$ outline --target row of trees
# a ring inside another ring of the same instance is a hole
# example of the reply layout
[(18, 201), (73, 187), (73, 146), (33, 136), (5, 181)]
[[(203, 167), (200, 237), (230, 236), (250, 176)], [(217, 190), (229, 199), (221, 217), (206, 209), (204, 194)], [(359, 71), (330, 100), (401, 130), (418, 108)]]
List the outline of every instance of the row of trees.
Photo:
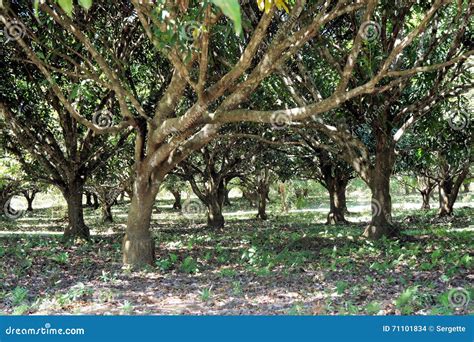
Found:
[[(180, 172), (191, 183), (196, 194), (210, 209), (209, 223), (215, 227), (224, 224), (219, 208), (225, 193), (223, 185), (238, 171), (238, 165), (255, 168), (257, 183), (268, 179), (272, 160), (249, 166), (254, 143), (243, 142), (243, 138), (253, 138), (261, 144), (283, 144), (284, 157), (299, 167), (301, 174), (321, 181), (332, 195), (330, 222), (343, 222), (343, 187), (355, 174), (366, 182), (372, 193), (373, 217), (364, 234), (369, 238), (398, 235), (398, 231), (391, 218), (390, 176), (407, 140), (418, 145), (417, 165), (430, 164), (433, 148), (423, 140), (434, 123), (447, 123), (443, 118), (454, 106), (450, 101), (457, 98), (457, 111), (466, 108), (462, 95), (472, 87), (472, 1), (386, 1), (366, 0), (350, 1), (312, 0), (279, 1), (276, 7), (272, 1), (230, 1), (223, 8), (220, 1), (133, 1), (98, 3), (72, 9), (72, 1), (36, 2), (36, 7), (27, 2), (13, 1), (4, 3), (1, 20), (9, 37), (3, 52), (1, 109), (4, 147), (20, 161), (29, 175), (59, 188), (67, 201), (69, 222), (65, 236), (89, 238), (89, 231), (83, 220), (82, 199), (85, 183), (95, 175), (105, 176), (110, 187), (121, 184), (131, 195), (126, 234), (123, 241), (123, 261), (127, 264), (153, 263), (154, 242), (150, 232), (150, 222), (155, 197), (168, 176)], [(444, 164), (442, 178), (437, 181), (446, 205), (443, 213), (450, 214), (460, 184), (469, 172), (471, 136), (466, 126), (454, 133), (445, 129), (447, 135), (464, 135), (469, 152), (459, 150), (468, 164), (459, 175), (449, 156), (442, 155), (442, 147), (435, 161)], [(117, 156), (121, 164), (104, 173), (98, 171)], [(293, 156), (285, 149), (290, 146), (301, 146)], [(412, 147), (406, 147), (407, 159)]]

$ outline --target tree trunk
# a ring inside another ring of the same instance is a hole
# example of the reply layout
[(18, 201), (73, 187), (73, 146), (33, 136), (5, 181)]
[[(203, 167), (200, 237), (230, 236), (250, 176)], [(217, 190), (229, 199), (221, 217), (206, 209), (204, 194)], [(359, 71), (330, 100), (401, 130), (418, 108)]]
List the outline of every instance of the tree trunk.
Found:
[(87, 207), (91, 207), (93, 206), (92, 199), (92, 195), (91, 193), (86, 191), (85, 193), (86, 201), (86, 205)]
[(268, 186), (261, 186), (258, 193), (258, 209), (257, 218), (262, 219), (260, 220), (265, 220), (269, 217), (266, 213), (266, 205), (269, 191)]
[(441, 217), (448, 216), (452, 215), (453, 211), (453, 206), (454, 202), (450, 198), (452, 194), (453, 183), (451, 178), (447, 178), (442, 180), (439, 184), (439, 208), (438, 215)]
[(83, 188), (83, 183), (80, 181), (72, 181), (68, 186), (68, 188), (63, 190), (63, 194), (67, 203), (68, 215), (69, 223), (64, 233), (64, 237), (68, 239), (73, 239), (77, 238), (84, 239), (90, 239), (90, 232), (89, 227), (85, 224), (83, 214), (83, 206), (82, 202)]
[(424, 210), (429, 210), (430, 208), (430, 197), (431, 191), (429, 192), (422, 190), (420, 192), (422, 196), (422, 204), (421, 209)]
[(26, 198), (27, 202), (27, 211), (31, 211), (29, 212), (33, 211), (33, 206), (32, 206), (34, 198), (34, 196), (33, 196), (29, 198)]
[(470, 183), (464, 183), (463, 186), (463, 193), (468, 193), (470, 190)]
[(330, 197), (330, 212), (328, 213), (327, 220), (326, 224), (330, 224), (347, 223), (344, 214), (347, 209), (346, 202), (346, 188), (349, 181), (344, 179), (339, 179), (333, 178), (331, 182), (328, 185), (329, 189), (328, 189)]
[(223, 198), (218, 198), (221, 196), (216, 195), (210, 196), (207, 202), (207, 207), (208, 211), (207, 216), (207, 223), (208, 227), (212, 229), (216, 229), (223, 228), (225, 221), (222, 212)]
[(384, 236), (388, 237), (399, 236), (398, 228), (393, 225), (391, 213), (392, 203), (390, 193), (390, 179), (394, 163), (394, 146), (386, 139), (390, 134), (385, 135), (381, 130), (377, 137), (376, 156), (375, 164), (371, 174), (369, 185), (371, 192), (371, 203), (372, 219), (369, 225), (362, 234), (369, 239), (378, 239)]
[(174, 197), (175, 201), (173, 205), (173, 209), (176, 210), (180, 210), (182, 209), (181, 200), (181, 192), (178, 190), (171, 190), (171, 192)]
[(100, 208), (98, 207), (100, 206), (97, 194), (93, 193), (92, 195), (93, 199), (93, 203), (94, 201), (93, 205), (92, 205), (94, 209)]
[(112, 223), (113, 221), (112, 211), (111, 209), (112, 205), (108, 203), (102, 203), (102, 222), (105, 223)]
[(124, 237), (122, 245), (123, 257), (123, 262), (125, 265), (140, 266), (147, 264), (152, 265), (155, 259), (154, 242), (150, 230), (150, 225), (153, 207), (156, 195), (159, 189), (157, 185), (153, 188), (149, 187), (147, 178), (141, 181), (138, 176), (134, 183), (133, 197), (132, 197), (129, 209), (126, 233)]
[(289, 209), (287, 201), (286, 185), (282, 181), (279, 185), (279, 191), (281, 203), (281, 207), (283, 212), (286, 213), (288, 213)]
[(224, 199), (224, 205), (228, 206), (232, 205), (231, 204), (229, 197), (230, 189), (225, 188)]
[(404, 186), (405, 195), (408, 195), (412, 193), (412, 191), (411, 187), (406, 184)]
[(458, 172), (454, 173), (450, 170), (450, 167), (442, 155), (439, 160), (441, 164), (441, 175), (440, 179), (438, 183), (439, 193), (439, 201), (440, 205), (439, 210), (439, 215), (440, 217), (452, 215), (454, 203), (456, 202), (460, 189), (469, 172), (470, 163), (468, 162), (464, 164), (464, 165)]

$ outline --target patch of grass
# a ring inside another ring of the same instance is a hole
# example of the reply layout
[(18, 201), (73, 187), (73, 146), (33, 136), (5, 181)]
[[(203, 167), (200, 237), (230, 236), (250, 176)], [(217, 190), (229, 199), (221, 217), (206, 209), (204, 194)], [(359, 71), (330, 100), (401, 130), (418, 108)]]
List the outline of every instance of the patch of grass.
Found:
[(121, 311), (126, 315), (130, 315), (132, 314), (134, 310), (134, 305), (133, 307), (132, 303), (127, 300), (125, 300), (121, 307)]
[(191, 256), (187, 256), (183, 261), (181, 265), (181, 270), (182, 272), (190, 274), (197, 273), (199, 270), (197, 262)]
[(8, 296), (13, 306), (17, 306), (23, 304), (27, 301), (29, 292), (28, 289), (21, 287), (15, 287), (12, 292)]
[(200, 291), (200, 299), (204, 302), (205, 302), (209, 301), (212, 297), (212, 285), (211, 287), (203, 289), (204, 290)]

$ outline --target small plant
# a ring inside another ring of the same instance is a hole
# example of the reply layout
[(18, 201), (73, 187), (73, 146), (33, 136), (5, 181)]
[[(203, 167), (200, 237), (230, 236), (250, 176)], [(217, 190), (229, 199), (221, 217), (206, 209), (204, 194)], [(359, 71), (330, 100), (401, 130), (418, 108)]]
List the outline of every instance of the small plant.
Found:
[(211, 287), (203, 289), (200, 293), (200, 296), (201, 300), (205, 302), (209, 301), (212, 297), (212, 285)]
[(51, 257), (52, 260), (60, 264), (67, 264), (69, 261), (69, 254), (66, 252), (62, 252), (58, 254)]
[(13, 315), (23, 315), (28, 312), (30, 308), (29, 305), (25, 304), (21, 304), (21, 305), (14, 307), (13, 311)]
[(106, 302), (111, 302), (114, 300), (115, 296), (115, 295), (114, 291), (110, 290), (106, 290), (104, 291), (100, 291), (98, 295), (98, 298), (99, 302), (103, 303)]
[(243, 292), (241, 282), (239, 281), (233, 281), (232, 284), (232, 292), (234, 296), (238, 296), (242, 295)]
[(345, 281), (337, 281), (336, 284), (336, 291), (338, 295), (342, 295), (348, 287), (348, 283)]
[(133, 313), (134, 306), (133, 308), (133, 306), (127, 299), (123, 304), (121, 308), (124, 314), (129, 315)]
[(108, 272), (104, 270), (102, 270), (102, 273), (100, 277), (99, 278), (104, 282), (114, 282), (116, 280), (116, 276), (114, 275), (112, 275)]
[(368, 315), (375, 315), (379, 313), (381, 309), (380, 303), (376, 302), (377, 301), (372, 301), (366, 305), (365, 309)]
[(10, 294), (9, 298), (13, 306), (17, 306), (26, 302), (28, 295), (28, 290), (25, 288), (20, 287), (16, 287)]
[(197, 263), (191, 256), (189, 256), (185, 258), (181, 265), (181, 271), (185, 273), (191, 274), (196, 273), (199, 271)]
[(302, 303), (301, 302), (297, 302), (292, 305), (293, 306), (289, 309), (288, 314), (289, 315), (303, 315), (304, 313), (304, 307)]
[(355, 315), (359, 314), (359, 307), (356, 305), (351, 301), (347, 301), (346, 303), (345, 301), (345, 306), (346, 310), (349, 315)]
[(70, 303), (84, 298), (92, 295), (93, 293), (93, 289), (87, 287), (81, 282), (80, 282), (75, 285), (69, 289), (69, 291), (59, 296), (58, 301), (60, 305), (66, 305)]
[(155, 262), (155, 266), (163, 272), (165, 272), (169, 270), (172, 264), (170, 260), (171, 259), (165, 258), (167, 259), (157, 259)]
[(412, 305), (416, 298), (418, 290), (418, 286), (411, 286), (406, 289), (395, 301), (395, 305), (400, 309), (402, 314), (407, 315), (412, 314), (414, 310), (413, 305)]
[(225, 268), (221, 270), (220, 273), (223, 277), (234, 277), (236, 275), (236, 271), (232, 269), (228, 268)]

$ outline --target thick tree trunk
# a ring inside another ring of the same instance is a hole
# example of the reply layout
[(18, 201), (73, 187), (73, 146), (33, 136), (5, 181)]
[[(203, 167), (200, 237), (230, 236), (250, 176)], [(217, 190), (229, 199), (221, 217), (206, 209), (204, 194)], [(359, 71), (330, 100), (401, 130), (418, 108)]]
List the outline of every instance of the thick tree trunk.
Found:
[(454, 201), (451, 201), (452, 192), (453, 188), (453, 183), (451, 178), (443, 179), (439, 184), (439, 209), (438, 214), (440, 217), (449, 216), (453, 214), (453, 209)]
[(326, 224), (330, 224), (347, 223), (344, 215), (347, 210), (346, 201), (346, 189), (348, 180), (342, 179), (338, 179), (334, 178), (328, 185), (329, 189), (328, 189), (330, 197), (330, 212), (328, 213), (327, 220)]
[(386, 139), (390, 134), (384, 135), (379, 131), (380, 136), (377, 137), (377, 147), (375, 165), (372, 172), (369, 184), (372, 193), (371, 200), (372, 219), (369, 225), (365, 230), (363, 235), (370, 239), (378, 239), (384, 236), (389, 237), (398, 236), (399, 232), (397, 227), (393, 225), (391, 212), (392, 208), (392, 204), (390, 192), (390, 179), (394, 163), (394, 146)]
[(182, 209), (181, 200), (181, 192), (178, 190), (172, 190), (171, 192), (174, 197), (175, 200), (173, 205), (173, 209), (176, 210), (180, 210)]
[(209, 228), (214, 229), (218, 229), (224, 227), (225, 221), (222, 213), (223, 197), (221, 200), (218, 195), (216, 195), (209, 198), (207, 204), (207, 211), (208, 209), (207, 218), (207, 224)]
[(107, 203), (102, 203), (102, 222), (105, 223), (112, 223), (113, 221), (113, 217), (111, 207), (113, 206)]
[(153, 207), (156, 195), (158, 191), (158, 185), (153, 189), (149, 187), (147, 179), (142, 181), (137, 177), (134, 184), (134, 190), (129, 209), (126, 233), (124, 237), (122, 245), (123, 255), (123, 262), (125, 265), (140, 266), (147, 264), (152, 265), (155, 259), (154, 242), (150, 230), (150, 225)]
[(364, 232), (364, 236), (371, 239), (378, 239), (384, 236), (390, 237), (398, 235), (398, 231), (392, 223), (391, 216), (391, 200), (389, 183), (380, 179), (374, 183), (380, 184), (379, 186), (375, 186), (372, 190), (371, 204), (372, 216), (371, 222)]
[(67, 203), (68, 215), (69, 223), (64, 233), (64, 237), (68, 239), (76, 239), (74, 238), (89, 239), (90, 237), (90, 232), (89, 227), (85, 224), (84, 220), (83, 211), (82, 196), (83, 192), (83, 183), (80, 181), (72, 181), (68, 186), (68, 188), (63, 190), (63, 194)]

